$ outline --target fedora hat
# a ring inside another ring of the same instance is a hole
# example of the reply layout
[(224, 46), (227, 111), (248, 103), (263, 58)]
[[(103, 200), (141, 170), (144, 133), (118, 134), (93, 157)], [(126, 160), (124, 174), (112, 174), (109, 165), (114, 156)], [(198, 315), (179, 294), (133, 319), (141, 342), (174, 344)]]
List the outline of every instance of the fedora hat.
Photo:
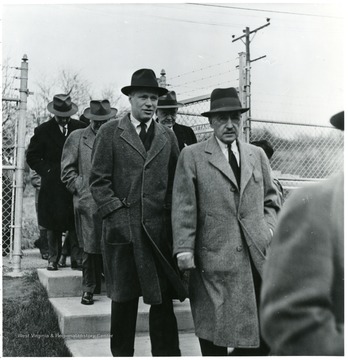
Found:
[(130, 86), (123, 87), (121, 90), (123, 94), (128, 95), (132, 91), (138, 89), (150, 89), (158, 93), (159, 97), (165, 94), (169, 91), (165, 88), (159, 87), (156, 76), (153, 70), (149, 69), (139, 69), (132, 75), (131, 84)]
[(184, 104), (177, 102), (176, 95), (175, 91), (169, 91), (168, 93), (160, 97), (159, 96), (157, 107), (159, 109), (174, 108), (178, 108), (183, 106)]
[(226, 88), (222, 89), (218, 88), (213, 90), (211, 94), (210, 100), (210, 111), (202, 113), (201, 115), (207, 117), (215, 113), (224, 112), (239, 111), (243, 113), (249, 110), (249, 108), (243, 108), (238, 97), (237, 90), (232, 87), (230, 88)]
[(95, 121), (102, 121), (110, 119), (116, 116), (117, 112), (117, 108), (111, 108), (108, 100), (91, 100), (90, 103), (90, 107), (85, 109), (83, 114), (87, 119)]
[(344, 130), (344, 111), (343, 111), (334, 115), (330, 118), (330, 122), (333, 126), (337, 128), (337, 129)]
[(78, 111), (78, 108), (76, 104), (71, 101), (71, 99), (70, 95), (66, 94), (58, 94), (53, 97), (53, 101), (48, 104), (47, 107), (48, 111), (58, 116), (66, 117), (70, 116), (74, 114)]

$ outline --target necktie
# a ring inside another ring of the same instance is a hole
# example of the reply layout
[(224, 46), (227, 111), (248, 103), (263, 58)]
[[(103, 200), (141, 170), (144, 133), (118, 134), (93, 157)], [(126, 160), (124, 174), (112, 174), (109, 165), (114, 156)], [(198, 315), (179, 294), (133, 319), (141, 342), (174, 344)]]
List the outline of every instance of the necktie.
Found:
[(139, 123), (141, 124), (137, 126), (140, 126), (141, 130), (139, 134), (139, 136), (143, 143), (144, 145), (145, 141), (147, 132), (146, 131), (146, 124), (144, 123)]
[(230, 165), (233, 171), (237, 181), (238, 185), (240, 185), (240, 169), (237, 162), (236, 158), (232, 150), (231, 149), (231, 144), (227, 144), (228, 153), (228, 157)]

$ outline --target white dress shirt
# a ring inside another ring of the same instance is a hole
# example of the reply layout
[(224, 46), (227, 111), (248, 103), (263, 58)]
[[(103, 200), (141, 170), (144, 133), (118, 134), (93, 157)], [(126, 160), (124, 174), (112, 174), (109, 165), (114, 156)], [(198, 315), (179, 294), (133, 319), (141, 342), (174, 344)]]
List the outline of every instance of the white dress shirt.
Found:
[[(238, 147), (236, 141), (234, 141), (231, 146), (231, 149), (236, 158), (236, 160), (239, 167), (240, 165), (240, 156)], [(215, 137), (220, 147), (222, 152), (229, 163), (227, 144), (224, 143), (216, 137)]]
[[(138, 120), (134, 118), (132, 114), (130, 114), (131, 123), (132, 123), (135, 128), (136, 131), (139, 136), (140, 130), (141, 132), (141, 128), (140, 126), (141, 122)], [(146, 128), (146, 132), (147, 132), (150, 126), (153, 119), (151, 117), (151, 119), (146, 122), (145, 121)]]

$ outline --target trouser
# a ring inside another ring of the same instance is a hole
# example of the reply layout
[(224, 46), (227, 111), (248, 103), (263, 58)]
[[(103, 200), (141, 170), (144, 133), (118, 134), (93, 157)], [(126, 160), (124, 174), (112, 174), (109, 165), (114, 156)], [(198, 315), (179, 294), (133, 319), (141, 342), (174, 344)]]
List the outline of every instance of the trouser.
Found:
[[(263, 339), (264, 338), (260, 337), (260, 346), (257, 348), (235, 348), (229, 356), (266, 356), (270, 354), (270, 349)], [(201, 350), (203, 356), (226, 356), (228, 351), (227, 347), (218, 346), (207, 340), (199, 338)], [(250, 259), (252, 273), (254, 285), (257, 308), (259, 310), (260, 300), (260, 296), (261, 286), (262, 280), (258, 272), (253, 263), (252, 259)]]
[[(49, 256), (48, 260), (49, 262), (58, 263), (60, 256), (62, 252), (62, 231), (50, 230), (47, 229), (47, 233), (48, 245)], [(82, 260), (82, 254), (83, 250), (79, 246), (75, 230), (69, 230), (68, 234), (70, 243), (71, 263), (78, 261), (81, 262)]]
[[(177, 323), (173, 308), (172, 299), (166, 294), (162, 294), (162, 304), (156, 305), (151, 305), (149, 316), (149, 326), (151, 346), (152, 356), (180, 356), (178, 332)], [(112, 301), (111, 318), (111, 351), (114, 356), (130, 357), (134, 355), (134, 345), (138, 304), (138, 298), (125, 302), (116, 302)]]
[(82, 259), (83, 276), (82, 283), (84, 292), (96, 293), (100, 293), (101, 286), (102, 262), (102, 254), (94, 254), (83, 252)]

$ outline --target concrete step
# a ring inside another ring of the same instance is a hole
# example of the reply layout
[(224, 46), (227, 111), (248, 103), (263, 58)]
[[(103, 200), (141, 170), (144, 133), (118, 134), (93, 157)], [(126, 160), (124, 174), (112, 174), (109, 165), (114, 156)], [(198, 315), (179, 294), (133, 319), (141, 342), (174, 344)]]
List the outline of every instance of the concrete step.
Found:
[[(65, 342), (73, 357), (111, 357), (112, 355), (110, 349), (110, 340), (108, 336), (107, 338), (100, 338), (80, 339), (66, 338)], [(193, 332), (180, 332), (179, 337), (180, 347), (182, 356), (201, 356), (200, 348), (198, 339)], [(134, 357), (151, 357), (151, 347), (149, 335), (147, 334), (142, 336), (136, 336), (135, 341), (135, 347)]]
[[(102, 295), (94, 295), (95, 301), (93, 305), (87, 306), (80, 303), (82, 297), (69, 297), (49, 298), (58, 317), (58, 321), (61, 332), (64, 336), (73, 336), (82, 338), (85, 336), (92, 335), (98, 338), (108, 334), (110, 330), (111, 300)], [(173, 302), (179, 330), (184, 331), (193, 331), (193, 321), (188, 300), (182, 302), (176, 301)], [(149, 305), (143, 303), (141, 298), (139, 302), (136, 333), (148, 332), (148, 327)]]
[[(37, 269), (38, 276), (41, 282), (45, 288), (47, 292), (49, 298), (66, 297), (73, 297), (82, 296), (82, 271), (76, 270), (71, 269), (69, 266), (65, 268), (60, 268), (56, 271), (49, 271), (46, 269)], [(105, 284), (106, 283), (102, 282), (102, 294), (105, 293)]]

